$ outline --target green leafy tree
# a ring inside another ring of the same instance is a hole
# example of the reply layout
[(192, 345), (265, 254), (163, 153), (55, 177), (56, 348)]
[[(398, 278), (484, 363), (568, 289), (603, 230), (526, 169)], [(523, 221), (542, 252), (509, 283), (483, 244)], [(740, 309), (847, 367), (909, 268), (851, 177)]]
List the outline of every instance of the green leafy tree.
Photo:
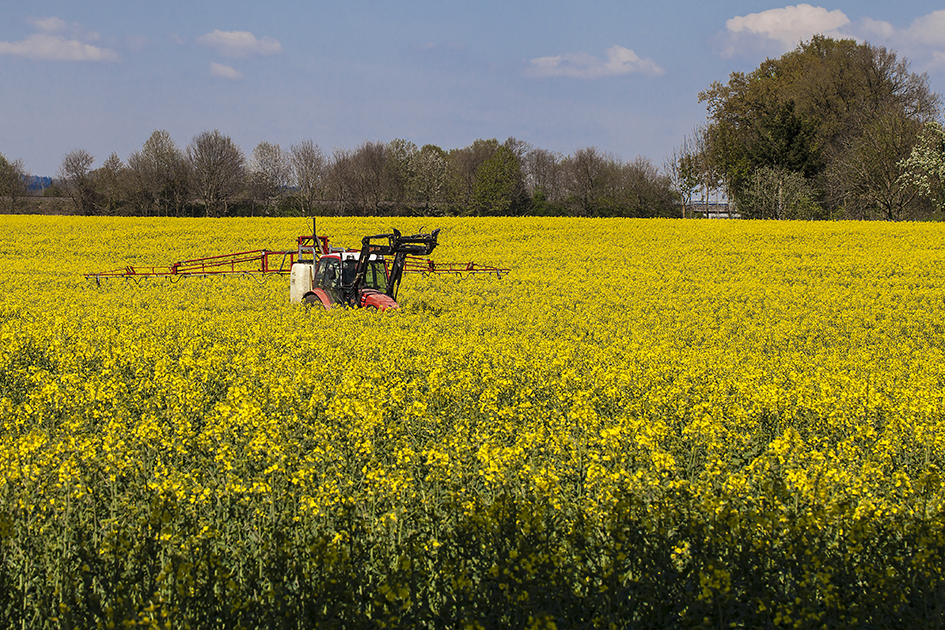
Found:
[(478, 139), (465, 148), (452, 150), (448, 153), (451, 173), (449, 188), (449, 193), (452, 203), (468, 212), (470, 207), (474, 205), (474, 191), (478, 177), (478, 171), (481, 165), (489, 159), (499, 147), (499, 142), (495, 138), (487, 140)]
[[(756, 186), (752, 175), (762, 167), (797, 173), (805, 178), (818, 203), (826, 203), (828, 212), (834, 212), (848, 195), (831, 188), (837, 184), (826, 173), (837, 172), (834, 160), (878, 160), (886, 163), (856, 166), (860, 170), (887, 171), (899, 161), (892, 151), (850, 151), (864, 134), (873, 133), (865, 122), (880, 116), (899, 116), (919, 125), (937, 115), (941, 98), (929, 89), (927, 76), (910, 73), (908, 62), (899, 60), (894, 52), (867, 43), (816, 36), (780, 58), (767, 60), (751, 73), (733, 73), (726, 84), (717, 82), (699, 96), (708, 105), (709, 121), (706, 137), (712, 169), (720, 174), (729, 196), (741, 203), (749, 185)], [(868, 178), (860, 182), (871, 186)]]
[(491, 156), (480, 165), (476, 172), (476, 178), (473, 190), (473, 208), (477, 214), (497, 216), (518, 215), (524, 213), (527, 206), (527, 197), (520, 163), (513, 150), (505, 145), (499, 145)]

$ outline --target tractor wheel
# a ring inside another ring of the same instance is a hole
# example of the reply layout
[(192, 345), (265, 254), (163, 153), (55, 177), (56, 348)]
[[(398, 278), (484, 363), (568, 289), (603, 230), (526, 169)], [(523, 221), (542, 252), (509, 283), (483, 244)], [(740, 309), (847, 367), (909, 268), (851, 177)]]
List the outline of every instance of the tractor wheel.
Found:
[(322, 306), (322, 302), (315, 293), (307, 293), (303, 298), (303, 304), (309, 307), (316, 305)]

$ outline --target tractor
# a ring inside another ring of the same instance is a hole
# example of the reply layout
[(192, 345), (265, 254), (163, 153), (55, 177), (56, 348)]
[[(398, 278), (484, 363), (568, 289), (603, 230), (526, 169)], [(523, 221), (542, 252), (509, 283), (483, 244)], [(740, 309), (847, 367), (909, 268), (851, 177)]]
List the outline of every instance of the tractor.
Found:
[(361, 250), (327, 247), (327, 239), (321, 241), (321, 255), (307, 262), (301, 258), (291, 266), (290, 281), (290, 301), (312, 305), (320, 304), (326, 308), (337, 306), (369, 308), (384, 311), (398, 308), (397, 294), (409, 256), (419, 257), (429, 255), (437, 245), (438, 229), (431, 233), (405, 236), (395, 229), (392, 233), (363, 237)]

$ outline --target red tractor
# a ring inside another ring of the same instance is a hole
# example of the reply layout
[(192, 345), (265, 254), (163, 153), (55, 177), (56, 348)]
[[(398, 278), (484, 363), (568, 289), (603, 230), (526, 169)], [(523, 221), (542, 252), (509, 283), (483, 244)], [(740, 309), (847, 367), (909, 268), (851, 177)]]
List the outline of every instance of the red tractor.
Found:
[(302, 260), (302, 247), (299, 253), (299, 260), (292, 265), (290, 280), (290, 301), (322, 305), (327, 309), (337, 305), (368, 308), (384, 311), (399, 308), (396, 298), (409, 256), (419, 257), (429, 255), (437, 245), (438, 229), (431, 233), (405, 236), (395, 229), (393, 233), (363, 237), (360, 251), (327, 247), (327, 238), (321, 239), (321, 254), (310, 261)]

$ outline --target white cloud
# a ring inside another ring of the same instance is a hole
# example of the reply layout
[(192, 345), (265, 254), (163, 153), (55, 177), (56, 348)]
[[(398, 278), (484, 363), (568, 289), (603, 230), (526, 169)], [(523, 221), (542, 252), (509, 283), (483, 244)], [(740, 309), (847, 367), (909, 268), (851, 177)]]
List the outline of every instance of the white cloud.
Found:
[(945, 46), (945, 10), (939, 10), (915, 20), (905, 32), (905, 36), (910, 39), (929, 46)]
[(93, 45), (88, 42), (99, 40), (99, 34), (87, 31), (77, 24), (69, 24), (57, 17), (33, 19), (29, 22), (41, 32), (35, 33), (20, 41), (14, 42), (0, 41), (0, 55), (14, 55), (42, 61), (117, 61), (120, 55), (108, 48)]
[(68, 40), (61, 36), (43, 33), (36, 33), (19, 42), (0, 42), (0, 55), (5, 54), (20, 56), (36, 60), (49, 61), (115, 61), (119, 58), (117, 53), (109, 49), (99, 47), (73, 40)]
[(86, 43), (95, 42), (101, 39), (99, 33), (88, 30), (78, 23), (68, 23), (57, 17), (50, 17), (46, 18), (35, 18), (28, 21), (39, 30), (48, 33), (55, 33), (69, 40), (74, 40)]
[(588, 53), (572, 53), (531, 59), (527, 74), (534, 77), (553, 77), (558, 76), (574, 78), (595, 78), (636, 73), (652, 75), (663, 75), (664, 69), (651, 59), (639, 57), (633, 50), (616, 45), (607, 50), (607, 60), (602, 60)]
[(56, 32), (64, 30), (69, 25), (63, 20), (56, 17), (50, 17), (46, 18), (36, 18), (29, 21), (40, 30), (47, 32)]
[(931, 66), (940, 69), (945, 68), (945, 53), (934, 51), (932, 57), (932, 61)]
[(821, 7), (814, 7), (808, 4), (801, 4), (735, 17), (726, 22), (726, 29), (733, 33), (745, 33), (757, 35), (778, 41), (789, 46), (793, 46), (803, 39), (807, 39), (818, 33), (831, 34), (850, 23), (849, 18), (840, 10), (829, 11)]
[(219, 54), (229, 57), (245, 57), (255, 55), (270, 55), (280, 53), (282, 49), (281, 43), (273, 38), (265, 37), (258, 39), (251, 33), (246, 31), (225, 31), (215, 30), (196, 38), (197, 43), (214, 48)]
[[(850, 25), (850, 19), (840, 10), (829, 11), (822, 7), (815, 7), (805, 3), (735, 17), (726, 21), (726, 30), (716, 36), (715, 41), (721, 55), (729, 59), (737, 54), (760, 55), (780, 54), (817, 34), (840, 38), (845, 36), (839, 31)], [(878, 29), (882, 28), (882, 23), (874, 22), (872, 26)]]
[(876, 37), (887, 39), (893, 37), (896, 31), (895, 27), (890, 22), (874, 20), (868, 17), (859, 20), (857, 24), (858, 28), (867, 38)]
[(242, 75), (240, 72), (229, 66), (217, 63), (211, 63), (211, 72), (213, 75), (229, 79), (241, 79)]

